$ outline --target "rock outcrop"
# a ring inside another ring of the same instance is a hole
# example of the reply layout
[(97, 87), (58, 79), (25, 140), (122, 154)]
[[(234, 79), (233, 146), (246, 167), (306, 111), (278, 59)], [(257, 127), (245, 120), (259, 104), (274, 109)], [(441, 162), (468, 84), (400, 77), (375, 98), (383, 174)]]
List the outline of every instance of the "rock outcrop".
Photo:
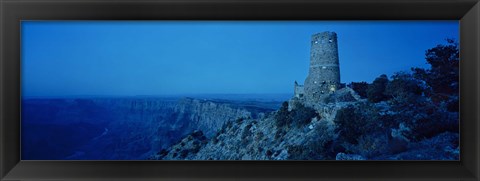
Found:
[(180, 122), (180, 120), (184, 120), (183, 124), (187, 124), (190, 129), (186, 131), (198, 130), (202, 131), (207, 137), (211, 137), (220, 129), (222, 125), (229, 121), (235, 120), (239, 118), (248, 118), (252, 117), (252, 113), (242, 108), (236, 108), (228, 104), (222, 103), (217, 103), (209, 101), (189, 98), (180, 99), (173, 109), (173, 113), (177, 116), (177, 122)]
[[(204, 143), (202, 140), (196, 140), (197, 143), (202, 143), (200, 148), (196, 148), (194, 153), (189, 147), (182, 149), (182, 145), (191, 145), (192, 139), (184, 139), (169, 148), (150, 156), (150, 159), (171, 160), (181, 159), (184, 160), (314, 160), (335, 159), (335, 155), (329, 150), (323, 149), (335, 139), (333, 119), (335, 113), (339, 108), (333, 107), (331, 111), (324, 111), (317, 110), (316, 116), (309, 117), (306, 122), (293, 122), (284, 126), (277, 125), (277, 116), (279, 111), (273, 112), (262, 118), (238, 119), (232, 122), (228, 122), (212, 137)], [(182, 154), (185, 157), (177, 157)]]
[(425, 138), (415, 141), (404, 138), (412, 131), (404, 125), (404, 119), (394, 120), (395, 112), (393, 112), (389, 102), (372, 103), (360, 98), (349, 87), (328, 95), (333, 101), (326, 101), (315, 104), (306, 104), (296, 96), (283, 105), (280, 109), (262, 117), (255, 118), (247, 117), (233, 121), (226, 121), (222, 127), (212, 137), (207, 137), (195, 131), (169, 148), (159, 150), (154, 154), (150, 155), (148, 159), (161, 160), (457, 160), (459, 154), (458, 133), (450, 132), (445, 132), (431, 138)]

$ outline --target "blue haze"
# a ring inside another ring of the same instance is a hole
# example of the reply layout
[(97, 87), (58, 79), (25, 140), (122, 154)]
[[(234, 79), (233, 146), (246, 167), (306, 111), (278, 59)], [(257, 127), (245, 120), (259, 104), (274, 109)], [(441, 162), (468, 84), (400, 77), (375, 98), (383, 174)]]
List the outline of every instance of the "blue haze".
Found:
[(279, 22), (247, 21), (232, 22), (216, 21), (144, 21), (140, 22), (120, 21), (22, 21), (22, 93), (24, 97), (96, 95), (105, 96), (163, 95), (180, 94), (204, 94), (293, 93), (293, 83), (296, 79), (302, 84), (307, 74), (310, 50), (310, 38), (312, 34), (324, 31), (335, 31), (338, 35), (341, 76), (341, 82), (348, 83), (354, 81), (371, 81), (381, 74), (391, 75), (398, 71), (408, 71), (412, 67), (428, 67), (424, 59), (424, 51), (444, 42), (445, 38), (459, 39), (459, 26), (458, 21), (329, 21)]

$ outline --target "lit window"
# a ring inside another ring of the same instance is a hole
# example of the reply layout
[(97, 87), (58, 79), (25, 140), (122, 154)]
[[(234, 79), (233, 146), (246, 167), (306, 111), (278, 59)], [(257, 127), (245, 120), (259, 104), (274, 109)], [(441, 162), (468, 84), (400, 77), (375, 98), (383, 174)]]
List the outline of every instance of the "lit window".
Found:
[(323, 65), (322, 69), (326, 69), (325, 65), (324, 67)]
[(319, 42), (317, 41), (313, 42), (316, 44)]
[(329, 42), (332, 43), (334, 41), (331, 39), (329, 39)]

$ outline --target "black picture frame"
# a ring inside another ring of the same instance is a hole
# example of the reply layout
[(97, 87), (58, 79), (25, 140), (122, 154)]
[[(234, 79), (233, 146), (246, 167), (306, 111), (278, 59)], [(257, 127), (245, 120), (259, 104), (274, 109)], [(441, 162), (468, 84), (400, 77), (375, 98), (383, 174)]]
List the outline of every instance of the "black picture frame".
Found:
[[(22, 0), (0, 0), (1, 31), (0, 70), (0, 180), (7, 180), (183, 180), (454, 180), (471, 181), (480, 179), (479, 109), (480, 35), (480, 4), (478, 0), (338, 0), (158, 0)], [(460, 161), (20, 161), (20, 20), (27, 20), (441, 20), (460, 20), (460, 47), (461, 52), (460, 75), (460, 110), (461, 146)]]

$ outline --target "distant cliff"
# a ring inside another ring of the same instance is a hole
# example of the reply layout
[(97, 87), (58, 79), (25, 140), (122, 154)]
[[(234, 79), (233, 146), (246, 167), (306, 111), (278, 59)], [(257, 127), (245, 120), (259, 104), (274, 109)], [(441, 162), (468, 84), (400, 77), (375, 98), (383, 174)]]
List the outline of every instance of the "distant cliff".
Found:
[[(115, 113), (119, 117), (108, 126), (115, 130), (128, 130), (131, 134), (117, 134), (115, 137), (123, 138), (116, 149), (126, 153), (132, 152), (137, 152), (135, 155), (142, 153), (140, 160), (157, 150), (168, 147), (183, 137), (195, 130), (200, 130), (204, 132), (207, 137), (213, 136), (226, 122), (235, 120), (239, 118), (245, 118), (253, 116), (250, 112), (245, 109), (228, 104), (190, 98), (181, 98), (176, 100), (141, 99), (121, 100), (96, 100), (97, 104), (102, 105), (109, 106)], [(115, 156), (115, 159), (128, 156), (124, 154)], [(116, 143), (119, 141), (110, 141)]]
[[(166, 148), (177, 142), (183, 137), (195, 130), (201, 130), (208, 137), (212, 137), (226, 122), (233, 121), (239, 118), (249, 118), (258, 116), (271, 109), (260, 104), (253, 104), (245, 108), (246, 103), (234, 102), (226, 100), (202, 100), (189, 98), (83, 98), (81, 99), (38, 99), (24, 100), (25, 109), (23, 109), (24, 125), (32, 132), (53, 132), (66, 128), (71, 129), (80, 123), (95, 129), (89, 129), (93, 132), (87, 134), (90, 141), (85, 140), (80, 143), (75, 142), (76, 135), (71, 135), (67, 132), (60, 136), (62, 139), (49, 140), (47, 135), (43, 138), (26, 137), (25, 144), (33, 150), (44, 149), (41, 153), (48, 154), (51, 148), (59, 151), (59, 156), (51, 159), (142, 159), (161, 149)], [(43, 124), (48, 125), (53, 130), (33, 130)], [(35, 148), (41, 141), (50, 143), (42, 148)], [(42, 155), (28, 153), (33, 155), (32, 159), (41, 159)], [(60, 145), (69, 145), (64, 147)]]
[(237, 108), (228, 104), (224, 103), (217, 103), (209, 101), (204, 101), (196, 99), (188, 98), (180, 99), (173, 109), (173, 113), (176, 118), (176, 124), (189, 125), (186, 131), (190, 132), (194, 130), (201, 130), (208, 137), (212, 136), (220, 129), (222, 125), (229, 121), (235, 120), (239, 118), (248, 118), (252, 117), (252, 113), (242, 108)]

